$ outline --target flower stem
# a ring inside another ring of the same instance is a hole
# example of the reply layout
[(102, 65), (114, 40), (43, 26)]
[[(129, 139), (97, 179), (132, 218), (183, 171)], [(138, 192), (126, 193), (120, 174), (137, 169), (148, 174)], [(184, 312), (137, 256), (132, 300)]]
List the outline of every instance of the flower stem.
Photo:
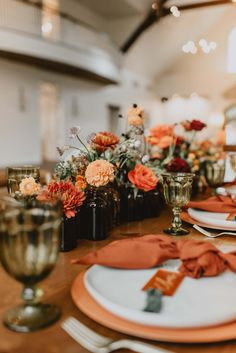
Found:
[(90, 154), (90, 152), (87, 147), (80, 138), (79, 135), (76, 135), (77, 138), (82, 145), (84, 147), (88, 154), (91, 162), (91, 159), (92, 161)]

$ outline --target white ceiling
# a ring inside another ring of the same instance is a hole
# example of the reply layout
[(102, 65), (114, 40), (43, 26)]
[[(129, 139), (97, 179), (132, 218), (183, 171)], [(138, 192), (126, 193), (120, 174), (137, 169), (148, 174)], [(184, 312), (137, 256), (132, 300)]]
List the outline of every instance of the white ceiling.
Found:
[[(112, 19), (124, 17), (131, 16), (138, 14), (140, 10), (135, 4), (136, 3), (131, 0), (78, 0), (80, 3), (94, 12), (98, 13), (97, 14), (105, 19)], [(144, 4), (147, 0), (141, 0)], [(134, 0), (138, 2), (140, 0)]]
[(183, 56), (182, 47), (187, 41), (200, 39), (219, 18), (227, 8), (223, 6), (218, 6), (218, 7), (193, 10), (184, 12), (178, 19), (171, 16), (164, 18), (159, 22), (151, 27), (145, 32), (139, 38), (130, 49), (125, 56), (125, 63), (127, 67), (149, 77), (156, 77), (166, 70), (181, 57)]
[[(223, 16), (224, 21), (227, 20), (227, 11), (236, 12), (236, 5), (232, 4), (227, 5), (206, 7), (200, 9), (188, 10), (182, 12), (180, 18), (175, 18), (171, 15), (167, 16), (157, 23), (153, 25), (144, 32), (124, 56), (124, 65), (129, 69), (137, 72), (149, 78), (155, 79), (165, 72), (171, 69), (179, 59), (183, 58), (182, 46), (189, 40), (198, 40), (207, 33), (212, 26)], [(110, 35), (116, 43), (121, 46), (129, 37), (145, 17), (151, 7), (153, 0), (76, 0), (103, 18), (104, 22), (104, 28)], [(168, 0), (164, 6), (189, 4), (209, 1), (207, 0)], [(213, 35), (211, 40), (217, 40)]]

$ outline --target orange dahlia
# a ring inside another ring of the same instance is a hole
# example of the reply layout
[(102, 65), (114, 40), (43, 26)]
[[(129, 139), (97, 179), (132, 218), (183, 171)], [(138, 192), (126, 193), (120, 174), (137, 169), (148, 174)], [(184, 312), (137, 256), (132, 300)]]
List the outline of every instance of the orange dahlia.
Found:
[(53, 180), (46, 188), (44, 188), (38, 196), (37, 199), (41, 201), (53, 201), (57, 199), (62, 201), (64, 214), (68, 218), (74, 217), (78, 209), (83, 203), (85, 199), (85, 195), (83, 191), (79, 190), (71, 181), (62, 181), (58, 182)]
[(113, 165), (107, 161), (102, 159), (91, 162), (90, 164), (89, 164), (85, 172), (85, 176), (87, 183), (93, 186), (98, 187), (107, 185), (108, 183), (113, 181), (115, 176), (114, 175), (115, 170)]
[(76, 180), (75, 185), (78, 189), (83, 190), (86, 188), (87, 184), (85, 177), (81, 175), (78, 175), (76, 178)]
[(115, 134), (108, 132), (98, 132), (92, 140), (92, 144), (91, 142), (92, 147), (96, 149), (99, 152), (103, 152), (109, 148), (113, 148), (119, 143), (119, 139)]

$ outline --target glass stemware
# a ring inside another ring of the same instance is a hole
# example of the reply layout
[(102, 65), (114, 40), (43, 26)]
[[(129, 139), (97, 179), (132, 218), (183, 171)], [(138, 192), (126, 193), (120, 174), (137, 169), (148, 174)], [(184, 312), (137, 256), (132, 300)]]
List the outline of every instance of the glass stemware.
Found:
[(26, 204), (20, 203), (12, 199), (12, 201), (0, 200), (0, 260), (5, 271), (11, 276), (24, 285), (21, 297), (26, 302), (12, 309), (6, 313), (3, 321), (6, 326), (14, 331), (23, 332), (28, 332), (36, 330), (49, 325), (58, 319), (60, 315), (60, 309), (53, 305), (40, 303), (39, 298), (42, 294), (41, 290), (37, 288), (36, 284), (40, 281), (47, 277), (54, 267), (58, 257), (61, 220), (61, 209), (59, 205), (55, 205), (43, 204), (36, 201), (34, 206)]
[(13, 197), (15, 197), (19, 191), (19, 186), (22, 180), (25, 178), (33, 177), (38, 184), (40, 181), (40, 169), (39, 167), (31, 166), (20, 166), (18, 167), (8, 167), (7, 170), (7, 181), (8, 193)]
[(206, 161), (205, 168), (205, 174), (206, 180), (209, 186), (215, 188), (223, 185), (224, 184), (225, 170), (225, 161), (223, 160), (218, 160), (212, 161), (208, 160), (210, 161)]
[(193, 180), (194, 174), (190, 173), (163, 173), (161, 176), (162, 180), (164, 195), (166, 203), (172, 207), (173, 207), (173, 218), (172, 223), (170, 228), (164, 230), (165, 233), (173, 235), (185, 235), (190, 232), (182, 227), (182, 222), (180, 216), (182, 206), (186, 205), (190, 201)]
[(236, 178), (236, 154), (230, 154), (230, 163), (235, 175), (235, 180)]

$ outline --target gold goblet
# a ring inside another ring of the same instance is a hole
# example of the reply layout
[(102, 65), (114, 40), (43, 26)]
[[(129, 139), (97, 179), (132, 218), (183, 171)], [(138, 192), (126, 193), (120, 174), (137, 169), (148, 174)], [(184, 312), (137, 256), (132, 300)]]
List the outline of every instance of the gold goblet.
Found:
[(225, 161), (223, 160), (218, 160), (212, 161), (208, 160), (210, 161), (206, 161), (205, 168), (205, 174), (206, 180), (209, 186), (213, 188), (216, 188), (223, 185), (224, 184), (225, 170)]
[(186, 205), (189, 201), (191, 196), (192, 185), (194, 174), (190, 173), (164, 173), (160, 176), (162, 176), (162, 181), (165, 200), (167, 204), (173, 207), (173, 218), (172, 223), (170, 228), (164, 230), (165, 233), (173, 235), (185, 235), (190, 232), (182, 227), (182, 222), (180, 216), (182, 206)]
[(31, 166), (21, 166), (17, 167), (8, 167), (7, 170), (7, 182), (8, 192), (12, 197), (16, 197), (20, 192), (19, 190), (19, 186), (22, 180), (26, 178), (32, 177), (36, 180), (34, 181), (38, 183), (40, 182), (40, 169), (39, 167)]
[(230, 154), (230, 163), (235, 175), (235, 180), (236, 178), (236, 154)]
[(49, 325), (58, 319), (60, 315), (60, 309), (53, 305), (40, 303), (39, 298), (43, 292), (36, 287), (37, 283), (47, 277), (54, 267), (58, 257), (61, 219), (61, 210), (59, 205), (55, 205), (43, 204), (36, 201), (34, 206), (16, 202), (13, 198), (12, 201), (0, 201), (0, 260), (4, 269), (8, 274), (24, 285), (23, 291), (21, 296), (25, 303), (9, 310), (6, 314), (3, 321), (6, 326), (14, 331), (23, 332), (28, 332), (36, 330)]

